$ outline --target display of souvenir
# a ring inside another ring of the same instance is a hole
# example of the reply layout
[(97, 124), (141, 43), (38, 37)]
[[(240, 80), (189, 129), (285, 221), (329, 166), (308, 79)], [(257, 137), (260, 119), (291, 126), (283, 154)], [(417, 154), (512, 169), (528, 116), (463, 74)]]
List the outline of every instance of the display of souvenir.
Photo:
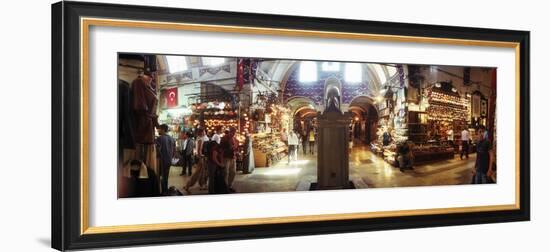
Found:
[(281, 141), (281, 135), (277, 133), (260, 133), (253, 135), (253, 142), (254, 156), (256, 167), (271, 167), (286, 156), (287, 147), (285, 143)]

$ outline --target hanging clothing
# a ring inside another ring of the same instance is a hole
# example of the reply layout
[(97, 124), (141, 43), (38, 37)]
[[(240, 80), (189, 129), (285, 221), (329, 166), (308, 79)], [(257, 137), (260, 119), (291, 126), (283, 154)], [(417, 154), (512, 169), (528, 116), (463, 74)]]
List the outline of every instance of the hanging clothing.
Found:
[(156, 111), (158, 103), (155, 92), (151, 88), (149, 84), (151, 82), (151, 78), (147, 76), (140, 76), (132, 82), (132, 109), (134, 114), (135, 124), (134, 126), (135, 142), (141, 144), (154, 144), (154, 129), (159, 125), (157, 119)]
[(135, 156), (134, 158), (143, 162), (144, 162), (147, 167), (151, 169), (158, 175), (159, 173), (157, 158), (156, 144), (136, 144), (136, 149)]
[(132, 99), (131, 96), (130, 84), (125, 81), (119, 79), (118, 86), (118, 117), (119, 127), (118, 131), (119, 137), (119, 148), (128, 149), (134, 149), (135, 145), (133, 121), (133, 114), (131, 111), (130, 107)]

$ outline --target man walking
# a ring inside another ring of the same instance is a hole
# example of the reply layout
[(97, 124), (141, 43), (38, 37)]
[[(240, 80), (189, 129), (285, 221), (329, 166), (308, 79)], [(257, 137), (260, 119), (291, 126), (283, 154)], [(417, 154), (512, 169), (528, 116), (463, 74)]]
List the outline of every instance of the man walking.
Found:
[(171, 136), (167, 135), (168, 130), (168, 126), (166, 124), (162, 124), (157, 128), (159, 136), (156, 140), (156, 144), (158, 148), (160, 155), (160, 165), (161, 185), (161, 189), (163, 194), (168, 191), (168, 184), (169, 172), (171, 165), (172, 159), (175, 154), (175, 140)]
[(181, 133), (180, 131), (180, 136), (178, 140), (178, 152), (180, 155), (180, 159), (178, 163), (179, 164), (181, 164), (182, 168), (182, 172), (181, 170), (180, 176), (184, 176), (185, 174), (185, 168), (186, 164), (185, 157), (185, 148), (187, 144), (187, 140), (188, 141), (186, 132), (182, 131)]
[(232, 187), (233, 182), (236, 175), (236, 161), (235, 156), (238, 147), (238, 143), (235, 137), (236, 132), (236, 128), (230, 127), (228, 133), (224, 135), (221, 139), (221, 143), (220, 145), (223, 152), (224, 163), (225, 179), (229, 192), (234, 192), (234, 189)]
[(487, 173), (489, 170), (491, 144), (488, 140), (488, 135), (485, 128), (479, 129), (479, 134), (478, 141), (476, 145), (476, 161), (474, 171), (475, 175), (474, 176), (474, 184), (484, 184), (488, 183)]
[(465, 155), (468, 160), (469, 154), (469, 148), (470, 134), (467, 128), (466, 127), (462, 130), (461, 134), (462, 148), (460, 156), (461, 161), (462, 160), (464, 155)]
[(191, 177), (192, 172), (193, 160), (193, 153), (195, 145), (194, 140), (191, 133), (187, 131), (186, 137), (187, 141), (186, 142), (185, 148), (183, 152), (184, 154), (184, 165), (182, 170), (182, 174), (185, 175), (186, 170), (187, 171), (187, 175)]

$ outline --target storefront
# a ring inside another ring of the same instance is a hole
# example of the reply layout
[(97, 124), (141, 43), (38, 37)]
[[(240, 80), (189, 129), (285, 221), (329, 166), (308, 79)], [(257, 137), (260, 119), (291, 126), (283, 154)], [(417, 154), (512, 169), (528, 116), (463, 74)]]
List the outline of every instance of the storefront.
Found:
[[(494, 112), (489, 109), (490, 100), (486, 98), (490, 95), (487, 87), (470, 83), (455, 85), (452, 80), (440, 81), (441, 74), (435, 73), (433, 68), (409, 67), (408, 85), (405, 89), (407, 99), (400, 105), (385, 98), (385, 103), (379, 106), (381, 117), (378, 130), (379, 140), (372, 144), (372, 151), (377, 153), (390, 163), (397, 166), (399, 165), (397, 157), (406, 153), (400, 153), (400, 150), (410, 151), (408, 154), (415, 164), (427, 162), (432, 162), (454, 158), (456, 154), (461, 152), (462, 144), (461, 131), (467, 130), (470, 136), (468, 153), (475, 152), (475, 142), (477, 138), (477, 129), (491, 127), (488, 123), (489, 114)], [(388, 106), (401, 106), (406, 116), (402, 117), (391, 110), (388, 117), (385, 111)], [(439, 69), (447, 79), (450, 76), (463, 82), (458, 76), (443, 69)], [(429, 79), (414, 79), (423, 71), (420, 76), (432, 76), (431, 83)], [(391, 125), (392, 117), (403, 121)], [(491, 75), (486, 71), (482, 70), (484, 78)]]
[(265, 103), (261, 102), (251, 107), (252, 120), (250, 121), (253, 144), (254, 160), (256, 167), (271, 167), (288, 155), (288, 149), (287, 144), (285, 141), (286, 135), (289, 131), (289, 112), (287, 108), (279, 104), (272, 103), (277, 101), (273, 100), (270, 102)]

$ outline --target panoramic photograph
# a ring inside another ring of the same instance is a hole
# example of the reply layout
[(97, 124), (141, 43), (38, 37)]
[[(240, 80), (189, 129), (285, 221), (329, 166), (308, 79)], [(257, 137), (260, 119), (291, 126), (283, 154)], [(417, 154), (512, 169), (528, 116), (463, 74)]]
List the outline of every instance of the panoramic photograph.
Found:
[(118, 198), (302, 191), (483, 184), (497, 183), (496, 131), (496, 68), (468, 66), (420, 65), (415, 64), (231, 57), (134, 53), (118, 53), (118, 126), (118, 159)]

